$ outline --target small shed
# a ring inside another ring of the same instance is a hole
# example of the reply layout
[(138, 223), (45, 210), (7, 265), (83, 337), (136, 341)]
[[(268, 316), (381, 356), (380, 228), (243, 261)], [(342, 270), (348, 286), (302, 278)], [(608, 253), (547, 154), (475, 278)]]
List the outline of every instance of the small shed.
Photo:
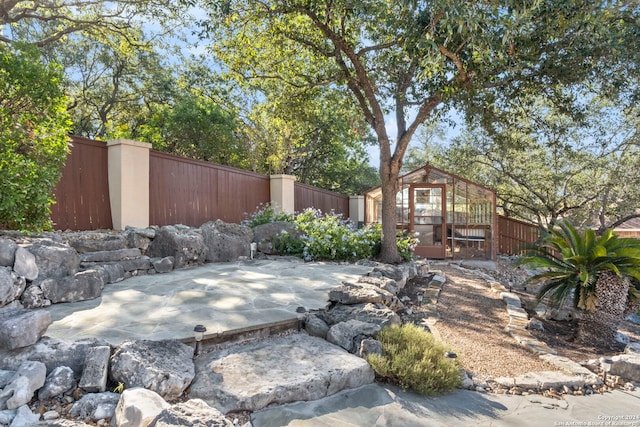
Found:
[[(397, 229), (414, 233), (419, 241), (415, 255), (435, 259), (477, 259), (486, 260), (495, 259), (498, 235), (497, 230), (496, 195), (493, 190), (427, 164), (398, 178), (398, 192), (396, 196), (396, 217)], [(377, 187), (365, 193), (365, 223), (382, 222), (382, 187)]]

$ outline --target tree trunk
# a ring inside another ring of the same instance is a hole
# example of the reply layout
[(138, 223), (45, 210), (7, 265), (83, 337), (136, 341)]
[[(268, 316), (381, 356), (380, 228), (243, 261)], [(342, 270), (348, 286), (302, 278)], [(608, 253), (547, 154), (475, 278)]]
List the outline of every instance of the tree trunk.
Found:
[(382, 244), (380, 256), (380, 261), (388, 263), (398, 263), (402, 261), (397, 248), (396, 225), (397, 221), (396, 202), (397, 184), (399, 172), (399, 168), (394, 168), (390, 161), (386, 165), (381, 163), (382, 199)]
[(595, 293), (596, 297), (596, 306), (594, 310), (586, 311), (583, 316), (579, 326), (577, 339), (581, 343), (598, 347), (612, 348), (615, 344), (617, 331), (620, 324), (624, 319), (625, 311), (627, 308), (627, 299), (629, 286), (630, 284), (628, 279), (621, 277), (610, 271), (599, 273), (597, 281)]

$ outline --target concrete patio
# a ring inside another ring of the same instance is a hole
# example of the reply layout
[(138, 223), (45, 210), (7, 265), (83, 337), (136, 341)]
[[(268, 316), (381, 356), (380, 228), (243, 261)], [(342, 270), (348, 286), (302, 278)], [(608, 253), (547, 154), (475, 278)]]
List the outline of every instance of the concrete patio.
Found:
[(175, 339), (188, 341), (193, 338), (193, 329), (196, 324), (202, 324), (208, 329), (204, 339), (214, 339), (219, 335), (229, 335), (297, 321), (295, 309), (300, 305), (310, 309), (318, 309), (326, 307), (328, 290), (344, 280), (354, 279), (370, 271), (372, 267), (335, 263), (307, 263), (291, 259), (255, 260), (224, 263), (213, 263), (198, 267), (176, 270), (170, 273), (134, 277), (106, 286), (100, 298), (73, 303), (58, 304), (48, 307), (53, 322), (45, 334), (59, 339), (102, 338), (114, 346), (128, 339), (145, 339), (152, 340)]

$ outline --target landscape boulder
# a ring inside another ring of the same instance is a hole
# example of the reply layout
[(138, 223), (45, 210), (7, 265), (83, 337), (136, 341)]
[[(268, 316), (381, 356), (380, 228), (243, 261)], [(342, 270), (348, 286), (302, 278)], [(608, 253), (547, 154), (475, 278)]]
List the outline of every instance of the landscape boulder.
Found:
[(0, 409), (16, 409), (30, 402), (36, 391), (44, 385), (46, 377), (46, 367), (42, 362), (26, 361), (19, 366), (12, 379), (4, 388), (0, 393)]
[(0, 266), (13, 267), (14, 264), (15, 254), (17, 248), (17, 244), (12, 239), (0, 238)]
[(326, 322), (330, 326), (338, 323), (347, 321), (352, 319), (361, 321), (367, 323), (372, 323), (380, 325), (381, 327), (401, 324), (401, 318), (392, 310), (384, 305), (368, 303), (367, 304), (345, 305), (339, 304), (327, 311), (318, 313), (318, 316)]
[(26, 282), (23, 277), (18, 277), (8, 268), (4, 267), (0, 267), (0, 308), (10, 303), (20, 297), (26, 286)]
[(375, 339), (371, 338), (366, 338), (368, 339), (364, 339), (360, 342), (360, 346), (358, 354), (360, 357), (365, 358), (370, 354), (374, 354), (383, 355), (383, 350), (381, 342)]
[(120, 394), (109, 392), (105, 392), (103, 393), (91, 393), (84, 395), (81, 399), (74, 403), (69, 412), (70, 415), (78, 419), (85, 421), (98, 421), (103, 419), (112, 418), (114, 415), (116, 407), (120, 398)]
[[(165, 409), (169, 408), (171, 405), (165, 401), (162, 397), (153, 391), (142, 388), (131, 388), (123, 391), (116, 407), (112, 423), (113, 427), (142, 427), (147, 426)], [(191, 424), (182, 424), (186, 426)]]
[(38, 341), (46, 331), (51, 322), (51, 318), (50, 313), (44, 310), (31, 310), (20, 308), (6, 307), (0, 310), (0, 350), (13, 350), (32, 345)]
[(232, 427), (235, 425), (225, 418), (224, 414), (216, 409), (211, 407), (205, 402), (199, 399), (192, 399), (186, 402), (177, 404), (163, 410), (149, 425), (149, 427), (179, 427), (183, 426), (200, 427)]
[(139, 248), (126, 248), (117, 250), (105, 251), (87, 252), (80, 255), (81, 263), (90, 262), (113, 262), (128, 259), (132, 259), (140, 257), (142, 254)]
[(74, 302), (92, 299), (99, 297), (106, 283), (106, 272), (102, 269), (92, 269), (79, 272), (73, 275), (53, 280), (44, 281), (40, 284), (44, 297), (53, 303)]
[(122, 263), (116, 262), (112, 263), (108, 263), (102, 264), (96, 268), (102, 270), (104, 279), (106, 284), (110, 284), (119, 282), (125, 279), (125, 269)]
[(242, 225), (230, 223), (226, 223), (220, 220), (206, 222), (200, 227), (207, 250), (206, 260), (213, 262), (225, 262), (237, 260), (241, 257), (248, 257), (250, 254), (250, 245), (253, 239), (253, 233), (251, 228)]
[(357, 320), (352, 319), (345, 322), (341, 322), (334, 325), (330, 328), (327, 334), (327, 341), (336, 344), (350, 352), (353, 350), (359, 350), (361, 339), (356, 343), (353, 342), (356, 337), (363, 336), (372, 337), (380, 331), (381, 329), (380, 325), (372, 323), (367, 323)]
[(76, 381), (73, 370), (70, 368), (65, 366), (60, 366), (53, 369), (47, 376), (43, 387), (38, 392), (38, 397), (41, 401), (45, 401), (56, 396), (60, 396), (76, 387)]
[(294, 334), (269, 340), (234, 346), (202, 354), (196, 360), (196, 377), (190, 388), (190, 397), (202, 399), (210, 405), (224, 413), (243, 410), (253, 411), (261, 409), (273, 404), (282, 404), (297, 401), (317, 400), (345, 389), (356, 388), (374, 381), (374, 373), (368, 363), (359, 357), (350, 354), (343, 349), (322, 339), (304, 334)]
[(59, 278), (73, 275), (78, 271), (80, 263), (80, 259), (75, 249), (68, 245), (49, 239), (39, 239), (27, 248), (35, 257), (35, 261), (39, 272), (37, 276), (41, 278), (50, 277)]
[(640, 382), (640, 354), (632, 353), (622, 354), (610, 358), (613, 362), (610, 369), (610, 374), (619, 376), (628, 381), (636, 382)]
[(87, 349), (82, 376), (79, 383), (79, 387), (86, 391), (91, 393), (96, 392), (102, 392), (106, 391), (109, 363), (111, 352), (110, 346), (95, 346)]
[(23, 405), (17, 409), (9, 427), (30, 427), (39, 421), (40, 415), (31, 411), (27, 405)]
[(314, 314), (307, 314), (305, 322), (305, 329), (309, 335), (325, 339), (329, 330), (329, 327), (326, 322)]
[(168, 273), (174, 270), (174, 257), (169, 256), (163, 258), (152, 260), (152, 264), (154, 269), (157, 273)]
[(111, 358), (110, 371), (110, 378), (117, 383), (122, 382), (126, 388), (143, 387), (151, 390), (168, 400), (179, 398), (194, 378), (193, 348), (180, 342), (171, 340), (159, 341), (137, 340), (139, 341), (126, 341), (116, 348)]
[(161, 257), (173, 256), (175, 261), (174, 268), (183, 268), (187, 266), (201, 264), (205, 262), (207, 253), (207, 248), (200, 230), (196, 230), (189, 227), (176, 225), (178, 226), (163, 226), (156, 232), (156, 236), (149, 246), (146, 254), (150, 257)]
[(17, 247), (15, 254), (15, 259), (13, 269), (18, 276), (23, 276), (26, 280), (33, 281), (38, 277), (39, 273), (39, 269), (36, 263), (36, 257), (30, 252), (26, 249), (22, 247)]
[(362, 276), (358, 279), (358, 283), (363, 283), (376, 286), (395, 295), (399, 294), (400, 288), (395, 280), (385, 277), (366, 276)]
[(354, 283), (343, 281), (341, 285), (335, 287), (330, 290), (328, 295), (329, 301), (349, 305), (365, 303), (369, 303), (389, 305), (394, 299), (394, 294), (384, 290), (374, 285), (362, 282)]
[(94, 338), (87, 338), (69, 342), (45, 336), (31, 346), (19, 349), (0, 351), (0, 369), (12, 370), (16, 370), (22, 362), (30, 360), (37, 361), (44, 363), (49, 373), (59, 366), (65, 366), (69, 367), (73, 370), (76, 377), (80, 378), (84, 368), (85, 356), (88, 348), (99, 346), (109, 345), (106, 341)]
[[(28, 287), (21, 293), (20, 300), (25, 308), (30, 309), (46, 307), (51, 305), (51, 301), (47, 299), (44, 295), (44, 293), (40, 287), (32, 284), (32, 285)], [(55, 279), (45, 279), (45, 281), (52, 280), (57, 280)]]
[(399, 288), (403, 289), (409, 277), (409, 273), (408, 269), (404, 269), (400, 267), (389, 264), (382, 264), (375, 267), (370, 275), (376, 277), (376, 276), (389, 278), (394, 280)]
[(156, 230), (152, 228), (139, 228), (127, 226), (123, 232), (123, 236), (126, 240), (128, 247), (133, 248), (137, 248), (143, 251), (147, 250), (152, 240), (155, 238)]
[(127, 242), (124, 236), (120, 234), (109, 233), (105, 232), (96, 232), (86, 232), (70, 233), (65, 235), (68, 244), (80, 253), (107, 251), (113, 251), (127, 248)]

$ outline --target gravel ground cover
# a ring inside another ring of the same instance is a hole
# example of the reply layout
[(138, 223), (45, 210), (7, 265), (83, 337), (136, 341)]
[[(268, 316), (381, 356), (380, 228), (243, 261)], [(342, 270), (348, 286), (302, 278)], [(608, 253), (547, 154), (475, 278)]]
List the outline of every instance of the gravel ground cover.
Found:
[[(502, 300), (475, 271), (446, 263), (435, 263), (431, 269), (447, 278), (436, 303), (439, 318), (432, 330), (458, 353), (463, 368), (472, 374), (488, 377), (516, 376), (535, 371), (559, 371), (556, 367), (540, 359), (534, 354), (518, 345), (504, 329), (508, 322), (505, 304)], [(578, 321), (553, 321), (536, 316), (544, 327), (544, 331), (530, 330), (532, 335), (552, 348), (558, 355), (567, 357), (579, 363), (592, 359), (619, 354), (624, 351), (625, 344), (618, 344), (610, 348), (600, 348), (583, 345), (574, 341)], [(495, 270), (481, 270), (519, 295), (523, 305), (531, 317), (535, 316), (536, 300), (536, 287), (525, 287), (524, 283), (528, 275), (525, 270), (517, 266), (512, 258), (498, 258)], [(620, 331), (635, 341), (640, 341), (640, 325), (627, 320), (620, 326)], [(426, 286), (425, 279), (418, 278), (407, 285), (402, 293), (415, 301), (415, 293)], [(412, 306), (414, 319), (425, 318), (427, 307)]]

